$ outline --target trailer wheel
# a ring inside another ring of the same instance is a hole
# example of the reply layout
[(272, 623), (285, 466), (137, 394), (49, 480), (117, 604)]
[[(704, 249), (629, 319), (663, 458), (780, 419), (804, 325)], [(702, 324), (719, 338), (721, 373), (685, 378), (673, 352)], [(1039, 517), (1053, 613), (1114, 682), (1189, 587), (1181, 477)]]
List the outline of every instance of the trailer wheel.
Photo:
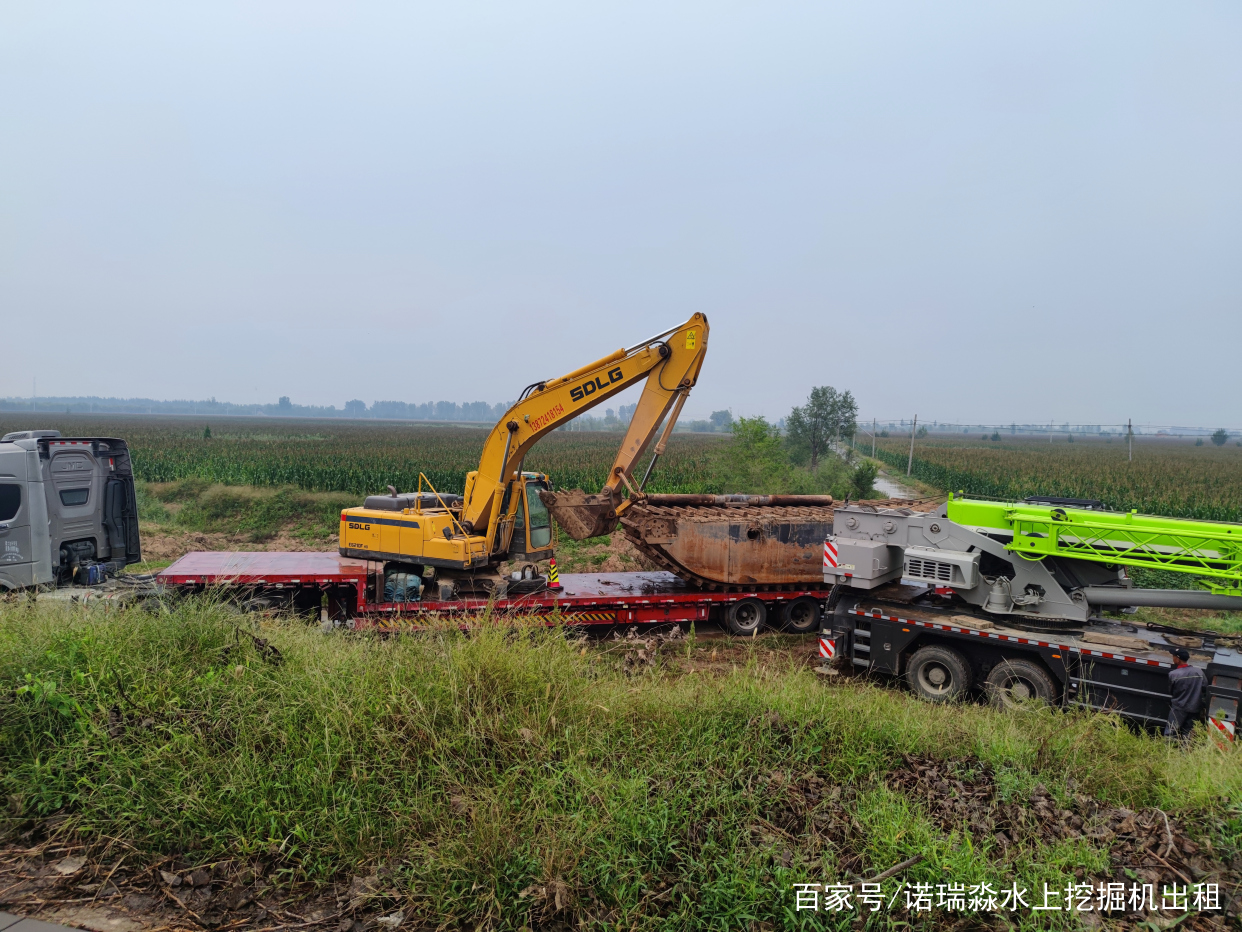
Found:
[(783, 629), (789, 633), (800, 634), (808, 634), (817, 631), (820, 624), (821, 613), (819, 601), (812, 597), (801, 597), (790, 602), (783, 608)]
[(972, 679), (970, 665), (959, 652), (943, 646), (931, 645), (918, 649), (907, 662), (906, 678), (911, 690), (921, 697), (933, 702), (947, 702), (960, 697), (969, 691)]
[(1037, 664), (1029, 660), (1003, 660), (989, 672), (985, 682), (985, 687), (991, 701), (996, 707), (1010, 711), (1015, 710), (1030, 702), (1051, 704), (1056, 700), (1057, 688), (1051, 677)]
[(767, 611), (766, 605), (762, 600), (754, 598), (748, 598), (730, 604), (726, 610), (725, 617), (726, 628), (734, 635), (749, 636), (757, 632), (763, 625), (766, 619)]

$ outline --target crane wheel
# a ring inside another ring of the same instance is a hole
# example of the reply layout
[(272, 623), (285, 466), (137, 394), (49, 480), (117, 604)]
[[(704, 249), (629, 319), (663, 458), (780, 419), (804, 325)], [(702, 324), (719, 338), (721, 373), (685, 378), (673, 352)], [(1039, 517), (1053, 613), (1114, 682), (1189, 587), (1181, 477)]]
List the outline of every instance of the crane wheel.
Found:
[(1058, 690), (1051, 676), (1036, 663), (1026, 660), (1003, 660), (992, 669), (985, 680), (985, 689), (993, 705), (1007, 711), (1012, 711), (1035, 704), (1055, 704)]
[(909, 658), (906, 668), (906, 680), (912, 691), (928, 701), (939, 703), (947, 702), (963, 697), (970, 689), (972, 682), (971, 668), (966, 658), (953, 649), (938, 645), (929, 645), (919, 649)]
[(805, 596), (793, 600), (784, 606), (782, 614), (783, 622), (782, 626), (784, 631), (794, 634), (808, 634), (816, 632), (820, 627), (821, 611), (819, 601), (814, 598)]
[(762, 600), (754, 598), (747, 598), (730, 604), (727, 608), (725, 614), (725, 625), (730, 633), (740, 636), (751, 636), (764, 626), (767, 614), (767, 607)]

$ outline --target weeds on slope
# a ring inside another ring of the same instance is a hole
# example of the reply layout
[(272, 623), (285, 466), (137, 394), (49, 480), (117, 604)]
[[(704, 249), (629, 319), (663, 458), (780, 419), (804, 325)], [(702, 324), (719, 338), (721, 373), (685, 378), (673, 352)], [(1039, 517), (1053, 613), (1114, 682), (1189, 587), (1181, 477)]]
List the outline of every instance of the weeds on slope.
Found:
[(1022, 804), (1037, 796), (1069, 811), (1084, 793), (1105, 806), (1163, 810), (1179, 826), (1195, 826), (1226, 859), (1242, 829), (1231, 807), (1242, 789), (1238, 754), (1205, 743), (1181, 751), (1102, 716), (1038, 712), (1006, 716), (978, 706), (931, 707), (899, 693), (860, 684), (826, 685), (805, 671), (760, 669), (754, 662), (722, 675), (674, 675), (660, 665), (634, 676), (561, 631), (481, 625), (468, 636), (449, 630), (382, 639), (339, 631), (326, 636), (295, 621), (266, 621), (258, 634), (219, 605), (189, 600), (164, 614), (17, 603), (0, 604), (0, 780), (11, 830), (63, 813), (59, 831), (122, 839), (142, 852), (207, 861), (240, 860), (287, 882), (380, 876), (411, 921), (490, 928), (553, 927), (738, 929), (754, 923), (825, 928), (827, 919), (795, 913), (792, 884), (870, 877), (919, 853), (925, 858), (903, 875), (912, 882), (1021, 882), (1031, 887), (1108, 874), (1109, 848), (1086, 835), (1028, 836), (1020, 847), (971, 832), (909, 791), (910, 760), (949, 759), (985, 769), (997, 802)]

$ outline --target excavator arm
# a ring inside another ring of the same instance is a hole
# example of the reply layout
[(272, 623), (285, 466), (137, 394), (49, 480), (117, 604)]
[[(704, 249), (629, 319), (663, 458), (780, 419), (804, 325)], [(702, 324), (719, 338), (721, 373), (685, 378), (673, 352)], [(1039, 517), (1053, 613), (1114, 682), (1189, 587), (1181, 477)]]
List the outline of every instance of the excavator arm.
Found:
[(467, 477), (460, 522), (467, 534), (486, 536), (489, 553), (506, 543), (497, 539), (506, 489), (519, 480), (524, 456), (541, 437), (642, 380), (647, 381), (602, 493), (592, 496), (570, 492), (565, 500), (548, 492), (541, 495), (564, 530), (575, 540), (610, 532), (616, 524), (622, 486), (637, 490), (631, 471), (646, 450), (662, 420), (668, 418), (656, 452), (661, 453), (687, 395), (696, 382), (706, 350), (708, 331), (706, 316), (697, 313), (684, 323), (628, 349), (622, 349), (558, 378), (530, 385), (494, 428), (485, 443), (477, 470)]

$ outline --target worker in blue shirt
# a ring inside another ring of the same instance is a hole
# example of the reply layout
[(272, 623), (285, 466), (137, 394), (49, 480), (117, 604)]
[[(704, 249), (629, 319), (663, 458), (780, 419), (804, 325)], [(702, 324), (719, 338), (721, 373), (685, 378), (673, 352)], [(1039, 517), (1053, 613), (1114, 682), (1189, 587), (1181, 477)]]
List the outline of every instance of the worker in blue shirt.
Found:
[(1167, 737), (1184, 737), (1192, 733), (1194, 721), (1200, 709), (1206, 678), (1203, 671), (1189, 664), (1190, 655), (1185, 648), (1177, 648), (1170, 651), (1178, 661), (1168, 674), (1171, 698), (1169, 718), (1163, 733)]

